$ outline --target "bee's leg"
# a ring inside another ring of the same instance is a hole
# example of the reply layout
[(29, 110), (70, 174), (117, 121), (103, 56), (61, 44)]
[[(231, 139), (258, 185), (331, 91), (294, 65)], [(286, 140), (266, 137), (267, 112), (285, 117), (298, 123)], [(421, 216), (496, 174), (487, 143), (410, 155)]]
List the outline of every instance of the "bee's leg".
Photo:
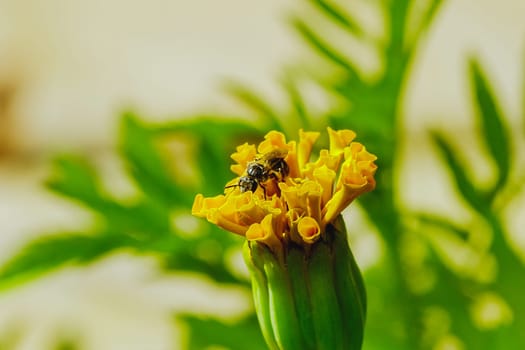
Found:
[(264, 199), (267, 200), (266, 189), (263, 185), (259, 183), (259, 185), (263, 190), (264, 195)]
[(272, 170), (269, 176), (270, 177), (274, 180), (278, 182), (280, 182), (284, 181), (284, 177), (283, 175), (282, 168), (277, 168), (276, 170)]

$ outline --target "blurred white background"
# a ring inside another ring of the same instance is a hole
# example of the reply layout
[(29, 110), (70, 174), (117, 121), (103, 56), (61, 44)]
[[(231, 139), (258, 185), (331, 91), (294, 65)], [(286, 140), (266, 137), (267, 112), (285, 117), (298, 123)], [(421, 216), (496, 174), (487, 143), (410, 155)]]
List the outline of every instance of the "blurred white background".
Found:
[[(44, 231), (77, 227), (89, 219), (88, 215), (44, 191), (40, 185), (47, 173), (48, 156), (59, 151), (75, 151), (99, 154), (102, 164), (111, 155), (118, 113), (125, 108), (132, 108), (142, 115), (158, 119), (201, 112), (236, 111), (218, 87), (223, 78), (237, 78), (255, 87), (271, 98), (277, 98), (276, 79), (284, 67), (304, 53), (304, 47), (286, 24), (286, 15), (301, 2), (272, 0), (252, 2), (238, 0), (152, 1), (128, 1), (0, 0), (0, 263), (4, 261), (26, 241)], [(247, 308), (249, 296), (218, 291), (198, 280), (168, 278), (156, 272), (155, 259), (131, 258), (123, 252), (107, 258), (79, 275), (75, 269), (67, 269), (30, 285), (0, 295), (0, 331), (14, 324), (23, 324), (25, 331), (21, 349), (43, 349), (54, 329), (74, 332), (87, 342), (85, 349), (174, 349), (178, 340), (173, 334), (170, 315), (166, 309), (205, 308), (219, 314), (232, 309), (241, 312)], [(402, 181), (413, 183), (405, 193), (408, 204), (442, 206), (455, 215), (465, 215), (460, 208), (450, 208), (449, 194), (438, 186), (444, 180), (434, 173), (423, 131), (429, 127), (439, 127), (462, 135), (466, 148), (479, 149), (472, 129), (472, 113), (465, 64), (470, 55), (478, 56), (500, 95), (504, 110), (516, 128), (520, 125), (520, 88), (525, 50), (525, 2), (521, 0), (447, 0), (416, 60), (405, 106), (407, 131), (411, 136), (405, 146), (407, 164), (403, 171)], [(411, 168), (425, 168), (413, 179)], [(107, 175), (118, 177), (119, 170), (112, 169)], [(488, 169), (474, 169), (482, 175)]]

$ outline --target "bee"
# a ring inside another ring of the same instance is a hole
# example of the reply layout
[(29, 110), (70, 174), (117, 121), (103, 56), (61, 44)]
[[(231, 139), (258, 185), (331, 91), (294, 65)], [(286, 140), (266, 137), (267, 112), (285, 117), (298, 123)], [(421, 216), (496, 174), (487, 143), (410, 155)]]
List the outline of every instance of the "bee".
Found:
[(264, 187), (264, 183), (271, 179), (278, 181), (283, 181), (285, 177), (289, 175), (289, 167), (284, 158), (286, 157), (287, 151), (283, 149), (278, 149), (259, 156), (247, 164), (245, 175), (241, 176), (237, 184), (227, 186), (224, 188), (239, 187), (241, 193), (249, 191), (255, 192), (259, 186), (263, 189), (265, 200), (266, 198), (266, 188)]

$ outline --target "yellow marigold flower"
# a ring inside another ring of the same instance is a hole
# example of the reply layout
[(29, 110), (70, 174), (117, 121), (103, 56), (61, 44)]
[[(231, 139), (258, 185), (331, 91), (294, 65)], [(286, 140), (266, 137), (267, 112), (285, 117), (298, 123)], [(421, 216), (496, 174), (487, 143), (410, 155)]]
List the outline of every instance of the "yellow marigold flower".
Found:
[[(352, 130), (334, 130), (328, 127), (329, 149), (320, 150), (318, 158), (312, 161), (311, 152), (320, 133), (299, 131), (299, 142), (287, 141), (283, 133), (271, 130), (258, 145), (245, 144), (238, 146), (231, 158), (236, 162), (230, 169), (238, 176), (227, 184), (224, 195), (209, 198), (205, 198), (200, 194), (195, 198), (192, 213), (236, 234), (245, 235), (247, 239), (266, 243), (276, 249), (280, 241), (283, 247), (291, 240), (304, 244), (312, 244), (322, 236), (327, 224), (335, 220), (340, 213), (359, 195), (375, 188), (374, 174), (377, 168), (374, 162), (377, 158), (367, 151), (363, 145), (353, 141), (356, 135)], [(272, 169), (272, 160), (264, 157), (274, 152), (282, 156), (288, 168), (288, 173), (279, 174), (279, 169)], [(247, 172), (249, 165), (255, 162), (264, 167), (264, 174), (260, 178)], [(255, 186), (255, 191), (246, 190), (241, 184), (242, 180), (251, 181), (249, 186)]]
[(236, 162), (230, 168), (237, 176), (226, 184), (224, 194), (208, 198), (198, 193), (194, 201), (192, 213), (224, 229), (245, 237), (244, 258), (250, 272), (255, 306), (261, 330), (269, 348), (278, 350), (361, 349), (366, 315), (366, 296), (363, 281), (348, 244), (346, 232), (340, 213), (358, 196), (375, 188), (376, 157), (361, 144), (353, 141), (357, 134), (350, 130), (335, 130), (328, 128), (329, 148), (319, 150), (319, 156), (314, 160), (311, 154), (319, 133), (299, 131), (299, 141), (287, 141), (282, 132), (270, 131), (259, 145), (242, 144), (230, 157)]

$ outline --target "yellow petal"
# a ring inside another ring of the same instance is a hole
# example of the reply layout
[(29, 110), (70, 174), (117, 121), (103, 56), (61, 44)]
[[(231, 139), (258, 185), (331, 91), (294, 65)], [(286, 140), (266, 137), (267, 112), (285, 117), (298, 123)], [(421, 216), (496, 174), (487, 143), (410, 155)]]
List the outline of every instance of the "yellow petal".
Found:
[(250, 226), (246, 232), (246, 237), (248, 240), (261, 242), (269, 246), (273, 251), (281, 249), (281, 242), (280, 240), (274, 231), (273, 224), (273, 215), (269, 214), (259, 223), (255, 223)]
[(321, 206), (324, 206), (332, 196), (333, 192), (334, 183), (336, 175), (336, 172), (328, 168), (325, 164), (321, 167), (313, 170), (313, 177), (320, 185), (322, 189), (322, 199)]
[(357, 161), (374, 161), (378, 158), (376, 156), (370, 153), (366, 150), (365, 146), (358, 142), (352, 142), (349, 146), (344, 149), (344, 152), (345, 160), (351, 159), (355, 159)]
[(328, 150), (322, 149), (320, 153), (319, 157), (315, 163), (307, 163), (305, 167), (302, 172), (303, 178), (314, 179), (313, 173), (315, 169), (325, 166), (329, 169), (336, 171), (338, 170), (342, 157), (342, 153), (337, 155), (331, 154)]
[(314, 144), (318, 138), (320, 134), (319, 132), (304, 132), (301, 128), (299, 131), (299, 141), (297, 149), (297, 157), (299, 170), (305, 167), (306, 163), (308, 163), (310, 158), (311, 152)]
[(214, 197), (206, 198), (201, 194), (197, 194), (194, 200), (192, 207), (192, 215), (200, 217), (206, 217), (209, 211), (213, 209), (217, 208), (223, 205), (226, 201), (226, 197), (223, 195), (219, 195)]
[(246, 169), (248, 162), (252, 161), (256, 156), (256, 150), (255, 146), (251, 144), (246, 143), (241, 145), (236, 148), (236, 152), (231, 155), (232, 159), (238, 163), (230, 166), (230, 170), (239, 176), (243, 175)]
[(343, 164), (339, 180), (337, 185), (337, 189), (340, 189), (342, 185), (347, 185), (355, 187), (360, 187), (366, 185), (369, 187), (368, 191), (369, 191), (375, 188), (375, 182), (374, 175), (377, 169), (377, 165), (373, 162), (378, 158), (376, 156), (366, 151), (366, 149), (362, 144), (355, 142), (345, 149), (345, 160)]
[(234, 220), (229, 217), (222, 215), (222, 212), (217, 210), (211, 214), (207, 220), (228, 231), (240, 235), (245, 235), (248, 228), (248, 226), (243, 225), (239, 224)]
[(358, 196), (375, 188), (376, 183), (374, 177), (377, 167), (374, 162), (375, 156), (367, 152), (363, 145), (356, 143), (352, 143), (345, 151), (345, 160), (342, 167), (335, 193), (332, 198), (328, 201), (323, 209), (323, 217), (322, 222), (323, 226), (332, 221)]
[(274, 207), (265, 203), (267, 201), (262, 201), (252, 195), (249, 202), (243, 203), (240, 201), (236, 203), (236, 211), (238, 219), (238, 222), (248, 226), (256, 222), (260, 222), (267, 214), (277, 215), (281, 214), (282, 210), (278, 207)]
[(346, 129), (335, 131), (329, 127), (327, 128), (329, 136), (330, 153), (334, 155), (343, 153), (344, 148), (348, 146), (352, 142), (356, 136), (355, 132), (351, 130)]
[(350, 186), (342, 186), (327, 203), (323, 209), (322, 214), (322, 226), (325, 227), (325, 225), (331, 222), (360, 194), (366, 192), (359, 188), (353, 188)]
[(301, 176), (300, 175), (300, 168), (298, 158), (296, 142), (292, 141), (288, 143), (288, 145), (289, 149), (286, 157), (285, 160), (289, 167), (290, 173), (289, 171), (289, 176), (293, 178)]
[(317, 221), (310, 217), (307, 216), (300, 219), (298, 223), (297, 228), (299, 234), (304, 242), (310, 244), (314, 243), (319, 238), (321, 233), (321, 229)]
[(310, 180), (306, 180), (296, 183), (293, 181), (289, 181), (286, 183), (279, 183), (281, 190), (281, 195), (285, 202), (288, 211), (293, 210), (296, 216), (310, 216), (319, 221), (321, 220), (321, 206), (322, 188), (318, 182)]
[(288, 208), (301, 209), (303, 213), (308, 213), (308, 203), (307, 196), (316, 194), (321, 195), (321, 186), (316, 182), (308, 179), (295, 184), (292, 180), (285, 183), (279, 183), (279, 187), (281, 188), (281, 195), (284, 199)]
[(290, 150), (290, 146), (286, 143), (286, 139), (283, 133), (275, 131), (269, 131), (265, 136), (263, 141), (258, 145), (257, 151), (261, 154), (269, 153), (277, 149), (283, 149)]

